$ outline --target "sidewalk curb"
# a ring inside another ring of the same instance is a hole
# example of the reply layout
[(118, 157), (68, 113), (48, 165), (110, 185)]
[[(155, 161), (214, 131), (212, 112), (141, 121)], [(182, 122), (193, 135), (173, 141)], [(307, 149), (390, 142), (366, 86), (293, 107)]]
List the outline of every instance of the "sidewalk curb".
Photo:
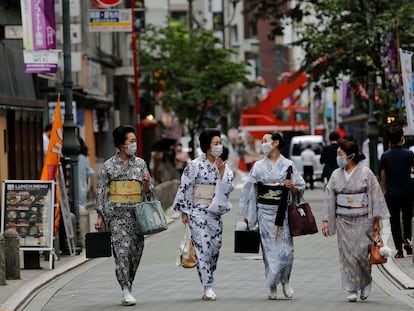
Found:
[(392, 278), (394, 282), (396, 282), (402, 287), (405, 289), (414, 289), (414, 280), (412, 279), (398, 267), (396, 263), (394, 258), (388, 258), (390, 259), (386, 263), (382, 265), (386, 273)]
[(59, 267), (49, 271), (37, 278), (29, 282), (21, 287), (18, 292), (12, 295), (3, 305), (0, 309), (0, 311), (10, 311), (15, 310), (23, 304), (33, 293), (46, 284), (52, 280), (65, 273), (83, 264), (89, 260), (83, 256), (76, 256), (76, 258), (65, 264)]
[[(78, 255), (68, 262), (61, 266), (46, 272), (42, 275), (32, 280), (21, 287), (18, 292), (9, 297), (9, 299), (0, 307), (0, 311), (12, 311), (16, 310), (24, 304), (27, 300), (32, 295), (39, 289), (56, 278), (69, 271), (89, 261), (90, 260), (84, 256), (86, 255)], [(173, 212), (166, 216), (168, 225), (169, 224), (173, 223), (175, 220), (180, 218), (181, 213)]]

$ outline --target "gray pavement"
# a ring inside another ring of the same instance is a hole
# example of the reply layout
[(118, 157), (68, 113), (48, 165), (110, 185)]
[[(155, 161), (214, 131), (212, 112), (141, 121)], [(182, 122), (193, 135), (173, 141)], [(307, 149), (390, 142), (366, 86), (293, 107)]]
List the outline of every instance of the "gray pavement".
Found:
[[(374, 284), (371, 296), (364, 302), (350, 303), (346, 301), (346, 294), (341, 288), (336, 237), (325, 238), (319, 233), (314, 235), (294, 238), (295, 250), (295, 260), (290, 283), (295, 290), (294, 300), (284, 299), (280, 287), (278, 295), (281, 298), (273, 302), (266, 299), (268, 291), (265, 287), (264, 268), (260, 255), (248, 254), (235, 254), (233, 250), (235, 222), (240, 218), (236, 214), (240, 190), (239, 186), (232, 194), (233, 211), (223, 217), (224, 227), (223, 244), (215, 277), (215, 289), (218, 299), (214, 302), (201, 301), (202, 289), (195, 269), (183, 269), (175, 265), (179, 244), (183, 236), (183, 226), (180, 220), (172, 221), (167, 231), (147, 237), (142, 261), (134, 282), (133, 293), (137, 300), (137, 305), (131, 308), (150, 310), (209, 310), (213, 307), (217, 310), (273, 310), (280, 307), (286, 310), (333, 310), (337, 311), (358, 309), (363, 310), (414, 310), (413, 290), (410, 283), (414, 277), (412, 257), (395, 260), (391, 258), (389, 267), (373, 267)], [(8, 281), (8, 285), (0, 288), (0, 310), (121, 310), (121, 291), (115, 277), (113, 258), (105, 258), (88, 260), (82, 255), (64, 258), (57, 262), (54, 270), (47, 269), (22, 271), (22, 280)], [(323, 195), (322, 188), (306, 192), (305, 197), (311, 204), (319, 225)]]

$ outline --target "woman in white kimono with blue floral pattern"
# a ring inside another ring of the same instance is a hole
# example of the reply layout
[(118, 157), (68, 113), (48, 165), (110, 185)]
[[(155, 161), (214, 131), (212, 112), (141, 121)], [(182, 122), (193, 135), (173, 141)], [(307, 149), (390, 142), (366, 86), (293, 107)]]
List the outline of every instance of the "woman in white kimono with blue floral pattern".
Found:
[[(251, 231), (258, 227), (260, 232), (262, 251), (265, 268), (266, 284), (270, 291), (267, 299), (273, 300), (277, 299), (277, 284), (282, 283), (283, 294), (287, 298), (293, 298), (293, 290), (289, 283), (293, 262), (293, 243), (288, 224), (287, 213), (287, 207), (284, 217), (283, 226), (280, 228), (275, 225), (276, 214), (279, 208), (283, 185), (289, 190), (288, 197), (288, 203), (297, 197), (305, 188), (305, 181), (298, 172), (292, 161), (284, 157), (280, 151), (284, 146), (284, 141), (281, 135), (277, 133), (268, 133), (263, 136), (262, 143), (262, 150), (265, 155), (263, 159), (256, 162), (249, 173), (247, 180), (241, 192), (239, 213), (244, 217)], [(290, 179), (286, 179), (288, 169), (291, 165), (293, 172)]]
[[(216, 130), (206, 130), (201, 133), (199, 137), (201, 149), (204, 153), (200, 156), (189, 163), (184, 170), (181, 179), (181, 183), (177, 192), (173, 205), (173, 209), (182, 213), (182, 223), (189, 224), (192, 242), (194, 247), (197, 260), (197, 269), (204, 291), (202, 297), (203, 300), (216, 300), (216, 295), (212, 288), (214, 281), (213, 273), (216, 269), (219, 253), (222, 243), (222, 233), (223, 227), (221, 215), (229, 211), (231, 207), (228, 201), (228, 197), (233, 188), (233, 173), (221, 158), (223, 148), (220, 137), (220, 131)], [(211, 204), (218, 200), (212, 199), (218, 195), (226, 200), (222, 200), (217, 204)]]

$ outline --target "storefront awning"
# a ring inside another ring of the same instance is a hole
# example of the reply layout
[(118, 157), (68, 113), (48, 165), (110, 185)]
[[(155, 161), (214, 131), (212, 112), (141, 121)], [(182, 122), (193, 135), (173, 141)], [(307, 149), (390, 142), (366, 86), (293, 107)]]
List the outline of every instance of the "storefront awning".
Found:
[(76, 104), (78, 108), (96, 109), (108, 109), (112, 104), (113, 106), (113, 99), (95, 95), (83, 93), (83, 92), (78, 90), (74, 90), (73, 93), (73, 100), (76, 101)]

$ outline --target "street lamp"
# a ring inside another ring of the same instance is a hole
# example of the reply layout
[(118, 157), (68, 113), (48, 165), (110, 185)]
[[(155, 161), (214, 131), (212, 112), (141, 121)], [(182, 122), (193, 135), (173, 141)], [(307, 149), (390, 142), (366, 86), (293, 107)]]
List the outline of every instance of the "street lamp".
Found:
[[(79, 201), (78, 168), (78, 156), (80, 149), (80, 144), (78, 138), (78, 129), (74, 121), (72, 110), (72, 103), (73, 97), (72, 88), (73, 84), (72, 80), (71, 57), (71, 44), (70, 21), (70, 0), (62, 0), (62, 16), (63, 38), (64, 68), (64, 82), (63, 80), (65, 103), (65, 112), (63, 128), (63, 140), (62, 151), (63, 155), (69, 157), (71, 166), (71, 184), (72, 188), (71, 190), (73, 207), (77, 223), (79, 220)], [(77, 234), (77, 244), (80, 245), (79, 237)]]

